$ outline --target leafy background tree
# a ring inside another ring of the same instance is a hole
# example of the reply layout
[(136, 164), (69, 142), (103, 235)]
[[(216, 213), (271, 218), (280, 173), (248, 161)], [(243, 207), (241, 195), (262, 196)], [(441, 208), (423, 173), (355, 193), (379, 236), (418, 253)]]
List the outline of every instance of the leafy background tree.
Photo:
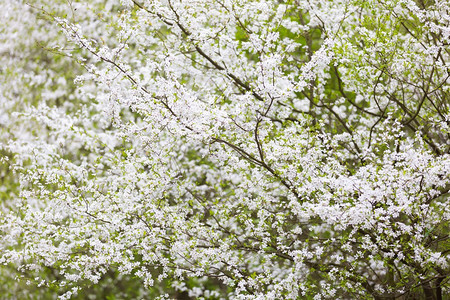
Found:
[(354, 1), (233, 1), (229, 0), (93, 1), (13, 1), (0, 4), (6, 26), (1, 27), (0, 143), (2, 188), (1, 231), (2, 292), (10, 298), (113, 299), (147, 298), (262, 299), (443, 299), (449, 291), (448, 195), (450, 186), (449, 77), (449, 4), (445, 1)]

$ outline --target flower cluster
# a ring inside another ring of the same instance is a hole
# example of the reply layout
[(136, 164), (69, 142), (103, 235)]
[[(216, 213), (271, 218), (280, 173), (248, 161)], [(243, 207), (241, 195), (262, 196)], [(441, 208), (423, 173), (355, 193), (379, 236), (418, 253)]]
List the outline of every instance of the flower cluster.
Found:
[(438, 299), (450, 291), (449, 280), (450, 100), (450, 5), (449, 1), (377, 0), (147, 0), (31, 1), (12, 0), (0, 4), (0, 16), (6, 25), (0, 32), (0, 260), (2, 264), (0, 293), (15, 293), (19, 297), (100, 298), (110, 296), (130, 298), (269, 299), (391, 299), (402, 297)]

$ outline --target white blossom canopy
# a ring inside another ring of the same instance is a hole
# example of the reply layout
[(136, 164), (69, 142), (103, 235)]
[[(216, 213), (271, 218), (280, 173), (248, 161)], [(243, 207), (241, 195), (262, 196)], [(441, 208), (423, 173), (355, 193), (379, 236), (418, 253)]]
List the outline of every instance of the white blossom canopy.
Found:
[(449, 275), (450, 101), (450, 2), (443, 0), (125, 0), (118, 1), (12, 0), (0, 2), (0, 115), (0, 260), (2, 264), (0, 292), (18, 297), (89, 298), (121, 284), (129, 285), (116, 297), (197, 299), (440, 299), (450, 291)]

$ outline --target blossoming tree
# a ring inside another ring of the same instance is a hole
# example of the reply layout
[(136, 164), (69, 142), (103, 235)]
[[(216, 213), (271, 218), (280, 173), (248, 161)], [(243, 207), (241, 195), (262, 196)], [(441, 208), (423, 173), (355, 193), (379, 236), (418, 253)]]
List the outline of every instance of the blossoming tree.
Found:
[(450, 291), (449, 281), (450, 95), (450, 2), (443, 0), (276, 0), (169, 0), (75, 1), (13, 0), (0, 3), (3, 24), (0, 28), (0, 173), (1, 177), (0, 252), (2, 292), (32, 297), (88, 298), (92, 297), (242, 299), (440, 299)]

